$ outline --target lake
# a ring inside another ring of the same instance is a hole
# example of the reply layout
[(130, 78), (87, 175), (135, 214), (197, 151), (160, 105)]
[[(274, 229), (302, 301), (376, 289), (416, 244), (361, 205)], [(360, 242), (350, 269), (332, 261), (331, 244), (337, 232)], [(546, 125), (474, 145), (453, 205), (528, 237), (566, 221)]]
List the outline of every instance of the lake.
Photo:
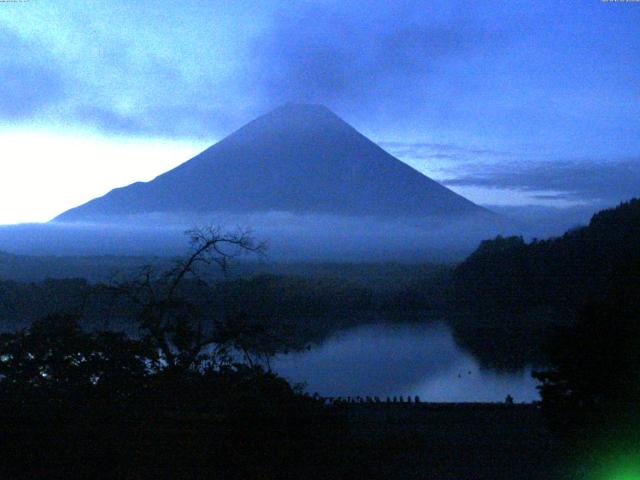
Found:
[(273, 369), (292, 382), (306, 384), (306, 391), (312, 394), (316, 392), (323, 396), (377, 396), (384, 400), (388, 396), (419, 396), (422, 401), (435, 402), (486, 402), (503, 401), (508, 394), (517, 402), (539, 400), (535, 380), (530, 377), (530, 368), (514, 374), (483, 369), (476, 360), (457, 345), (449, 328), (444, 323), (415, 324), (399, 324), (377, 323), (355, 327), (337, 332), (318, 345), (307, 351), (278, 356), (270, 363)]

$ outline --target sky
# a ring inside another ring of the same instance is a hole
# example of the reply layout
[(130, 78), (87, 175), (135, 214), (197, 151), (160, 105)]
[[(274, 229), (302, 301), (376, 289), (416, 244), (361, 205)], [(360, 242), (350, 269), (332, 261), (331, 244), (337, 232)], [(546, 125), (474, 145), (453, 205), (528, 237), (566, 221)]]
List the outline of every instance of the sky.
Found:
[(640, 2), (588, 0), (366, 1), (159, 1), (32, 0), (0, 3), (0, 223), (45, 221), (71, 207), (136, 180), (146, 181), (185, 161), (259, 115), (288, 101), (321, 103), (408, 164), (476, 202), (499, 207), (539, 206), (600, 208), (640, 194)]

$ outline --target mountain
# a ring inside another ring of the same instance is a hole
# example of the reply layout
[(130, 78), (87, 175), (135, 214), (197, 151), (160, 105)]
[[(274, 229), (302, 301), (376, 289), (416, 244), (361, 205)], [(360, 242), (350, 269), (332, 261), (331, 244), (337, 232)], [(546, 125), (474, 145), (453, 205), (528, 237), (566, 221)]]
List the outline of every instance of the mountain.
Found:
[(400, 161), (368, 139), (323, 106), (288, 104), (254, 120), (187, 162), (147, 183), (134, 183), (61, 214), (53, 221), (62, 222), (99, 221), (118, 216), (170, 213), (176, 214), (222, 212), (235, 213), (282, 212), (355, 216), (412, 217), (442, 216), (453, 219), (474, 215), (491, 216), (489, 212), (460, 196)]

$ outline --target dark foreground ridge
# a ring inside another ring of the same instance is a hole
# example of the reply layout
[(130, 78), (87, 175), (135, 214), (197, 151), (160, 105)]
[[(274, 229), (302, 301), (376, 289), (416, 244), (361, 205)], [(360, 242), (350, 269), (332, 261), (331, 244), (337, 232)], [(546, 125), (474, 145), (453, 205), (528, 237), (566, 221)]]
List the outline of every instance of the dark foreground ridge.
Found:
[(44, 474), (49, 478), (150, 478), (158, 479), (211, 478), (273, 479), (284, 478), (323, 479), (427, 479), (431, 478), (452, 479), (468, 478), (494, 480), (567, 478), (559, 474), (562, 457), (539, 409), (533, 405), (452, 405), (424, 404), (359, 404), (330, 407), (263, 416), (228, 414), (154, 412), (153, 417), (140, 413), (106, 412), (56, 412), (52, 419), (45, 412), (15, 415), (8, 422), (5, 438), (21, 449), (4, 449), (4, 470), (15, 478), (34, 478)]
[(137, 183), (118, 189), (58, 216), (54, 221), (67, 222), (108, 220), (114, 216), (168, 213), (254, 213), (271, 211), (314, 214), (420, 217), (439, 215), (449, 219), (472, 215), (491, 216), (488, 212), (403, 163), (358, 132), (324, 106), (288, 104), (254, 120), (187, 162), (147, 183)]

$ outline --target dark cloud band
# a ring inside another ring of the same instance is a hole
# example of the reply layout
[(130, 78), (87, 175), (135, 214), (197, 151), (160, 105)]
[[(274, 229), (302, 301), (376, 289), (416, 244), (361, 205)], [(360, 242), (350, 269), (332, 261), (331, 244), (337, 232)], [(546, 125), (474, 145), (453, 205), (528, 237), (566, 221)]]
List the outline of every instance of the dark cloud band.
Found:
[(549, 191), (554, 193), (536, 194), (539, 199), (559, 199), (614, 202), (628, 199), (640, 195), (640, 158), (622, 160), (604, 161), (577, 160), (571, 161), (544, 161), (502, 165), (478, 165), (465, 167), (467, 173), (451, 178), (445, 179), (442, 183), (449, 186), (470, 186), (507, 189), (516, 189), (539, 192)]

